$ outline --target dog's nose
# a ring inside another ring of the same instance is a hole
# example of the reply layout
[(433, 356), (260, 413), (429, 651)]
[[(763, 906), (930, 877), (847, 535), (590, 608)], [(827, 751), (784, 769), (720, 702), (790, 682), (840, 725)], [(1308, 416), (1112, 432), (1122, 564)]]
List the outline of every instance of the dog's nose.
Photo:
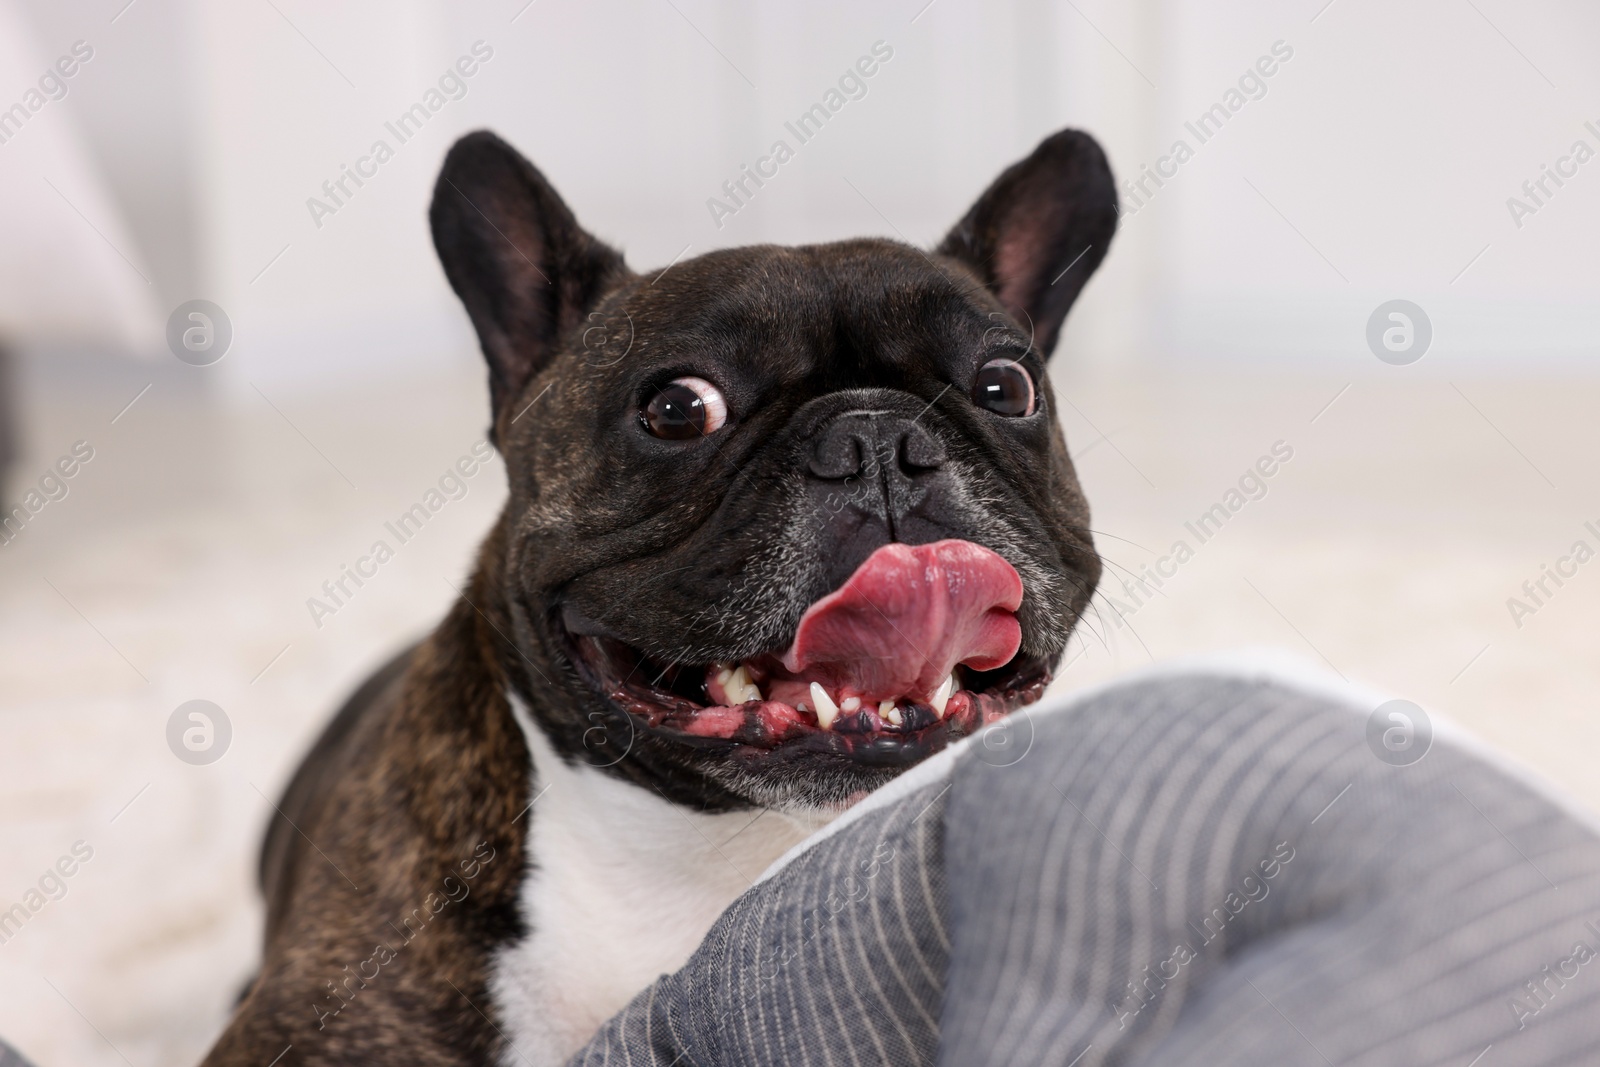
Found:
[(919, 545), (956, 535), (950, 524), (953, 484), (944, 446), (935, 433), (911, 418), (882, 411), (848, 411), (829, 420), (813, 438), (805, 463), (810, 489), (821, 522), (824, 566), (833, 588), (838, 588), (870, 553), (890, 541)]
[(891, 481), (896, 473), (912, 479), (941, 467), (945, 459), (944, 446), (915, 420), (880, 412), (848, 412), (833, 419), (816, 438), (808, 464), (810, 472), (819, 479), (834, 480), (881, 477)]

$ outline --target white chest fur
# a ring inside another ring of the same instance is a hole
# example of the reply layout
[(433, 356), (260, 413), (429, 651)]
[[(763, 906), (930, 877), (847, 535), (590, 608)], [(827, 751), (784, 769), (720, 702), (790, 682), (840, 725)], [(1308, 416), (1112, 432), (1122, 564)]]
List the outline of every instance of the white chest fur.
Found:
[(509, 1067), (543, 1067), (564, 1062), (602, 1024), (658, 976), (682, 966), (717, 917), (770, 863), (819, 826), (775, 812), (700, 815), (594, 768), (563, 763), (516, 696), (509, 699), (533, 755), (534, 804), (526, 818), (528, 870), (519, 896), (530, 935), (498, 952), (492, 966), (491, 992), (513, 1047), (502, 1061)]

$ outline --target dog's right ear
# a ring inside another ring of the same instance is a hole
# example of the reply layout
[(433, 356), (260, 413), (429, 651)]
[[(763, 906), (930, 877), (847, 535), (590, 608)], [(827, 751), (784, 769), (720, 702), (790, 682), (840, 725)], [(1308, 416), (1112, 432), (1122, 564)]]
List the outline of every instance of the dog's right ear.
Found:
[(471, 317), (488, 364), (493, 415), (490, 438), (498, 445), (496, 430), (506, 410), (553, 355), (563, 336), (576, 327), (604, 291), (629, 273), (621, 255), (585, 231), (545, 177), (517, 151), (489, 131), (478, 131), (461, 138), (448, 153), (436, 185), (430, 210), (431, 234), (448, 280)]

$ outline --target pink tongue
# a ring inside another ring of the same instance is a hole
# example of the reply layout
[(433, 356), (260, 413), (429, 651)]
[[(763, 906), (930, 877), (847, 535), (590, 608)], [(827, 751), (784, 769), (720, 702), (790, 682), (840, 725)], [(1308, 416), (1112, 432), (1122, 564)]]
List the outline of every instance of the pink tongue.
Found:
[(922, 545), (888, 544), (873, 552), (840, 589), (813, 604), (802, 617), (793, 646), (781, 657), (785, 670), (822, 683), (836, 700), (852, 694), (869, 701), (906, 697), (926, 701), (958, 663), (986, 671), (1008, 663), (1020, 645), (1020, 627), (1014, 615), (1023, 597), (1023, 585), (1015, 569), (995, 552), (964, 540), (949, 539)]

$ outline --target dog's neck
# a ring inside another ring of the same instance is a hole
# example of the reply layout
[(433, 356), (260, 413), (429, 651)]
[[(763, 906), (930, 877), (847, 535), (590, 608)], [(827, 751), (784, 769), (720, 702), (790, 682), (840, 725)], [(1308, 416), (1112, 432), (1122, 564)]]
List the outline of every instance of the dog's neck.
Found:
[(530, 863), (519, 898), (528, 936), (496, 953), (491, 988), (513, 1047), (505, 1063), (563, 1063), (593, 1032), (655, 978), (682, 966), (720, 913), (776, 859), (826, 821), (763, 810), (705, 814), (677, 804), (647, 788), (559, 756), (522, 698), (509, 691), (507, 697), (532, 757), (526, 852)]

